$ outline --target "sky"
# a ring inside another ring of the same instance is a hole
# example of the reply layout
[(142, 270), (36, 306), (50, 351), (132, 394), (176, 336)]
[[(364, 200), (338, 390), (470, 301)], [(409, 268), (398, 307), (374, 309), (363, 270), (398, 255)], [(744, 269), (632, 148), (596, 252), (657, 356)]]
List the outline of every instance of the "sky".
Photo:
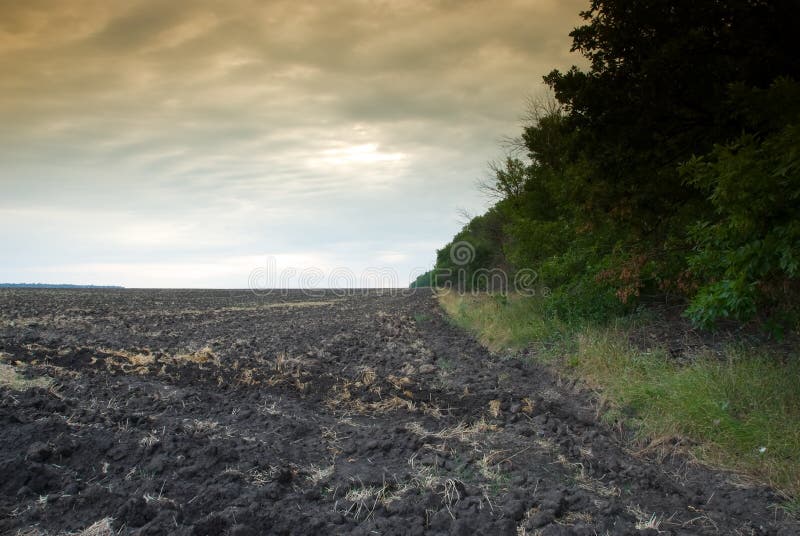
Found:
[(436, 253), (465, 223), (463, 212), (477, 216), (491, 204), (475, 184), (489, 175), (488, 162), (505, 156), (500, 140), (520, 133), (526, 98), (543, 94), (542, 75), (582, 62), (570, 51), (570, 35), (589, 0), (480, 0), (190, 1), (0, 0), (0, 281), (123, 285), (129, 287), (244, 288), (251, 284), (281, 286), (403, 286), (434, 263)]

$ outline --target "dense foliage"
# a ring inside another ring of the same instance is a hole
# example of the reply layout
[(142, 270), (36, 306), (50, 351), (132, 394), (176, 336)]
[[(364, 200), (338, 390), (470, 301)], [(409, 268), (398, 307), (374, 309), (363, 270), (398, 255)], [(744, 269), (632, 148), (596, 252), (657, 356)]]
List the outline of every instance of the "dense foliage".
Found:
[[(526, 158), (511, 158), (496, 168), (490, 189), (499, 199), (487, 213), (472, 220), (437, 256), (436, 273), (452, 273), (458, 267), (471, 274), (479, 270), (534, 268), (552, 293), (547, 306), (563, 319), (608, 318), (649, 299), (686, 303), (686, 315), (706, 328), (722, 318), (763, 320), (775, 326), (796, 324), (800, 269), (800, 55), (795, 54), (796, 26), (800, 18), (800, 3), (793, 0), (710, 0), (702, 2), (678, 2), (663, 0), (594, 0), (582, 16), (586, 23), (572, 31), (573, 49), (589, 59), (588, 70), (553, 71), (544, 78), (555, 100), (533, 108), (532, 119), (518, 139)], [(466, 240), (475, 250), (468, 264), (454, 266), (450, 247)]]

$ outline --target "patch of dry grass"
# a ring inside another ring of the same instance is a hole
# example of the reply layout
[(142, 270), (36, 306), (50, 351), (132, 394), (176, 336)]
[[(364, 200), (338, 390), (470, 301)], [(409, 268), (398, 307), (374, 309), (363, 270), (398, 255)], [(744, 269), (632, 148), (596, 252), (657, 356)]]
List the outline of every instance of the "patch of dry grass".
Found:
[(326, 467), (319, 467), (314, 464), (311, 464), (308, 470), (307, 478), (310, 483), (315, 486), (327, 481), (334, 473), (335, 469), (335, 465), (331, 465)]
[(99, 520), (77, 534), (77, 536), (111, 536), (116, 534), (112, 526), (113, 518), (107, 517)]
[(464, 444), (471, 445), (477, 444), (476, 440), (480, 435), (495, 431), (497, 430), (497, 426), (488, 423), (482, 418), (471, 424), (462, 422), (450, 427), (434, 432), (426, 430), (419, 422), (411, 422), (406, 425), (406, 429), (423, 438), (432, 437), (443, 441), (456, 440)]
[(216, 360), (216, 356), (213, 351), (209, 346), (207, 346), (194, 352), (179, 354), (174, 357), (175, 360), (180, 361), (187, 361), (200, 364)]
[(53, 381), (50, 377), (43, 376), (28, 378), (21, 374), (20, 371), (25, 369), (22, 365), (18, 366), (10, 365), (4, 363), (0, 363), (0, 385), (18, 391), (23, 391), (32, 388), (39, 388), (48, 389), (53, 385)]
[[(397, 499), (407, 490), (404, 489), (400, 490), (394, 486), (384, 483), (381, 487), (375, 486), (357, 486), (353, 487), (346, 492), (343, 499), (349, 506), (339, 511), (344, 515), (348, 515), (359, 521), (368, 519), (379, 504), (385, 506)], [(335, 511), (338, 506), (338, 500), (334, 507)]]
[[(334, 386), (330, 391), (326, 399), (326, 404), (329, 408), (337, 410), (351, 411), (362, 414), (377, 413), (383, 413), (400, 410), (404, 410), (410, 413), (419, 412), (439, 419), (442, 415), (442, 409), (432, 403), (411, 400), (394, 394), (375, 401), (366, 402), (357, 395), (359, 388), (366, 387), (361, 380), (349, 381), (345, 380)], [(380, 394), (381, 388), (373, 383), (370, 392)], [(403, 394), (407, 396), (412, 393), (404, 391)], [(375, 378), (370, 381), (376, 382)]]
[[(59, 535), (68, 536), (113, 536), (119, 534), (113, 528), (112, 524), (114, 520), (112, 517), (107, 517), (97, 521), (85, 529), (75, 532), (60, 532)], [(52, 536), (56, 533), (51, 533), (35, 527), (18, 530), (14, 536)]]
[(155, 358), (149, 351), (141, 352), (130, 351), (122, 349), (112, 349), (104, 347), (100, 347), (96, 350), (110, 356), (122, 358), (131, 364), (139, 366), (152, 364), (154, 362)]
[(332, 305), (342, 301), (340, 298), (336, 300), (303, 301), (291, 302), (274, 302), (255, 305), (231, 306), (218, 308), (198, 309), (182, 309), (176, 312), (176, 314), (187, 315), (208, 315), (214, 313), (237, 312), (254, 312), (267, 309), (282, 308), (295, 308), (316, 307)]
[(322, 301), (284, 302), (269, 304), (263, 307), (268, 308), (286, 307), (291, 308), (314, 307), (332, 305), (342, 300), (330, 300), (328, 301)]
[(195, 419), (187, 420), (184, 424), (184, 428), (189, 432), (200, 433), (213, 431), (217, 429), (219, 425), (218, 421)]
[(496, 399), (489, 401), (488, 406), (488, 411), (492, 418), (498, 418), (501, 414), (501, 400)]

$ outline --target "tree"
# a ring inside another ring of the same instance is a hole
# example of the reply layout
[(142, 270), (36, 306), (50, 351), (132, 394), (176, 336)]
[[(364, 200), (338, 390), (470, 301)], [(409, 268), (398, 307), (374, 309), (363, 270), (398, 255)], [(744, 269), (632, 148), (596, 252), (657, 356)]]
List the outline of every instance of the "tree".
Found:
[(520, 159), (507, 157), (504, 163), (490, 162), (489, 167), (492, 177), (488, 180), (479, 182), (479, 188), (490, 197), (499, 200), (511, 199), (519, 196), (523, 193), (527, 179), (527, 167)]
[(580, 15), (588, 22), (572, 31), (572, 50), (581, 52), (591, 63), (587, 73), (574, 67), (566, 72), (554, 70), (544, 78), (569, 113), (569, 123), (578, 135), (577, 146), (594, 165), (592, 181), (600, 184), (593, 208), (603, 216), (609, 216), (648, 233), (663, 227), (670, 215), (704, 196), (695, 189), (682, 183), (675, 166), (693, 155), (708, 152), (713, 144), (738, 135), (742, 126), (729, 106), (729, 86), (736, 82), (755, 87), (767, 87), (778, 75), (800, 76), (800, 55), (795, 54), (797, 22), (800, 18), (800, 3), (793, 0), (709, 0), (679, 3), (672, 0), (593, 0), (589, 9)]

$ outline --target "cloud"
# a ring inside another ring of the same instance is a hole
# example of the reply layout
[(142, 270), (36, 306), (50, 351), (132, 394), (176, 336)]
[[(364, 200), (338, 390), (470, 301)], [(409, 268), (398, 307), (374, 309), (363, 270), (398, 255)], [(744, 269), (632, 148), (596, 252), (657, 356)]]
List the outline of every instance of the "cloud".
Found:
[[(0, 245), (14, 259), (0, 267), (0, 279), (28, 280), (33, 258), (41, 268), (80, 264), (107, 268), (124, 284), (135, 279), (135, 271), (110, 268), (144, 262), (167, 266), (221, 256), (240, 258), (273, 252), (347, 250), (351, 264), (367, 263), (373, 251), (382, 251), (374, 261), (425, 266), (459, 227), (456, 206), (478, 213), (487, 203), (472, 186), (485, 172), (485, 162), (499, 154), (498, 138), (517, 132), (525, 95), (540, 90), (541, 75), (580, 60), (569, 55), (570, 32), (585, 1), (396, 1), (358, 0), (306, 3), (252, 0), (176, 2), (149, 0), (122, 3), (82, 0), (70, 2), (33, 1), (0, 3), (0, 188), (0, 221), (14, 230), (0, 238)], [(247, 274), (241, 271), (237, 284), (225, 276), (226, 284), (245, 285)], [(407, 245), (426, 240), (428, 250)], [(86, 277), (100, 277), (100, 272), (88, 270)]]

